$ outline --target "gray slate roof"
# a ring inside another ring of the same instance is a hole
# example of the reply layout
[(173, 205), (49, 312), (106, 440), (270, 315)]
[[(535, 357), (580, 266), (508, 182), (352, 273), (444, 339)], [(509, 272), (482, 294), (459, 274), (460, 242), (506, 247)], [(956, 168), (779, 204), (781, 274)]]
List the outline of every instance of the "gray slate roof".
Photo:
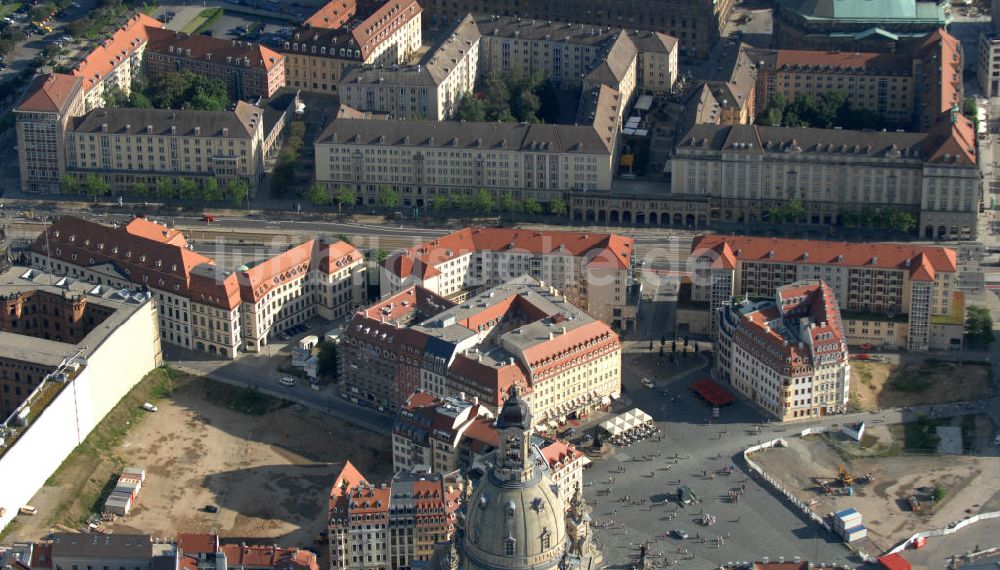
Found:
[[(254, 131), (254, 122), (263, 120), (263, 111), (248, 103), (240, 101), (234, 111), (208, 111), (174, 110), (127, 108), (98, 108), (74, 120), (67, 131), (78, 133), (102, 133), (106, 124), (106, 132), (112, 134), (119, 133), (145, 134), (148, 126), (153, 126), (150, 134), (168, 136), (195, 136), (195, 128), (200, 127), (200, 136), (205, 137), (234, 138), (251, 138)], [(176, 127), (176, 132), (171, 134), (171, 127)], [(229, 130), (223, 135), (224, 128)]]

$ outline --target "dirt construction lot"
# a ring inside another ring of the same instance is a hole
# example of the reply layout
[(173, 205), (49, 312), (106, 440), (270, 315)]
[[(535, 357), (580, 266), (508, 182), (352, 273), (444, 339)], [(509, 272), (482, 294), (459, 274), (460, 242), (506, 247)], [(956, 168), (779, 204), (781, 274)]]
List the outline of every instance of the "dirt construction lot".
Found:
[[(967, 456), (901, 455), (885, 457), (868, 457), (846, 461), (826, 436), (813, 435), (802, 439), (788, 438), (788, 447), (770, 449), (753, 455), (753, 460), (805, 502), (815, 501), (812, 507), (815, 512), (822, 515), (853, 507), (863, 515), (873, 550), (884, 551), (912, 535), (915, 531), (943, 527), (968, 515), (1000, 508), (1000, 457)], [(820, 480), (830, 481), (833, 489), (842, 487), (835, 479), (842, 464), (855, 478), (871, 472), (875, 477), (875, 481), (867, 484), (855, 483), (853, 496), (823, 494), (819, 487)], [(941, 485), (946, 494), (939, 504), (917, 513), (912, 512), (906, 499), (914, 493), (927, 499), (935, 485)], [(879, 437), (889, 437), (887, 429)]]
[(989, 366), (979, 364), (959, 364), (952, 362), (933, 360), (896, 363), (857, 360), (852, 358), (851, 365), (852, 371), (851, 386), (852, 400), (864, 410), (931, 404), (958, 401), (973, 401), (990, 396)]
[[(74, 454), (33, 500), (40, 516), (20, 519), (12, 534), (14, 539), (37, 539), (59, 523), (79, 528), (79, 522), (100, 499), (74, 487), (74, 482), (82, 478), (106, 494), (109, 482), (123, 465), (145, 467), (148, 477), (129, 516), (120, 518), (110, 527), (116, 532), (143, 532), (159, 537), (173, 537), (178, 532), (218, 531), (223, 537), (260, 538), (287, 546), (307, 546), (325, 525), (329, 488), (348, 457), (372, 481), (382, 481), (392, 473), (387, 438), (347, 426), (326, 415), (285, 405), (280, 401), (244, 394), (240, 398), (238, 389), (196, 379), (179, 378), (171, 394), (155, 402), (160, 411), (141, 414), (136, 425), (102, 453), (98, 446), (90, 453)], [(205, 505), (218, 506), (218, 514), (204, 512)], [(229, 408), (248, 409), (252, 413), (243, 413)], [(101, 455), (95, 466), (94, 455)]]

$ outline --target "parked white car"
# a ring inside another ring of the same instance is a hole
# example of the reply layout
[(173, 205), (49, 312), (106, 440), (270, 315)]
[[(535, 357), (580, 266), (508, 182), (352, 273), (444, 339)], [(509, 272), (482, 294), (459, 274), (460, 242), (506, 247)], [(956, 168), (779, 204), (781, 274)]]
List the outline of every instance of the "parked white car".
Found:
[(641, 379), (641, 384), (647, 388), (651, 389), (655, 387), (655, 385), (653, 381), (649, 378), (645, 377)]
[(279, 379), (279, 383), (284, 386), (294, 386), (296, 383), (294, 378), (286, 376)]
[(144, 402), (142, 406), (143, 409), (150, 412), (157, 412), (158, 408), (154, 405), (148, 402)]

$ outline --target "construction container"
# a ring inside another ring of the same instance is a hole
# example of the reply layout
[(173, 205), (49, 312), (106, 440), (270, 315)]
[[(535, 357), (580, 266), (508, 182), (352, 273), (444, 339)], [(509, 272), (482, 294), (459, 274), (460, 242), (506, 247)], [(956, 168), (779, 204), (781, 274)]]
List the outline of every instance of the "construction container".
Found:
[(848, 528), (843, 532), (843, 537), (846, 543), (853, 542), (865, 538), (867, 535), (867, 529), (861, 525)]

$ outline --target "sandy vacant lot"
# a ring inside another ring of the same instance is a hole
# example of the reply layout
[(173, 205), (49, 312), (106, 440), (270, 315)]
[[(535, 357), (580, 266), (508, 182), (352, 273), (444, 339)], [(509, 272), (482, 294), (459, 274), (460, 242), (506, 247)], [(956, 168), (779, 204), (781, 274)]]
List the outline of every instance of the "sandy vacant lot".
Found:
[(851, 390), (855, 401), (865, 410), (960, 401), (973, 401), (990, 395), (989, 368), (978, 364), (959, 364), (951, 362), (931, 360), (923, 362), (906, 362), (897, 365), (886, 362), (851, 360), (852, 382)]
[[(278, 404), (262, 415), (250, 415), (230, 410), (225, 402), (219, 401), (218, 391), (232, 388), (205, 383), (200, 379), (183, 379), (171, 395), (158, 401), (159, 412), (145, 414), (134, 428), (121, 438), (96, 468), (98, 484), (117, 471), (117, 466), (139, 466), (147, 469), (147, 480), (130, 515), (112, 524), (114, 532), (143, 532), (159, 537), (172, 537), (178, 532), (217, 531), (224, 537), (266, 538), (282, 544), (307, 546), (325, 525), (329, 488), (345, 460), (349, 459), (374, 481), (381, 481), (392, 473), (388, 439), (343, 424), (327, 415)], [(32, 504), (42, 505), (40, 515), (15, 529), (17, 538), (37, 538), (49, 531), (49, 524), (61, 522), (75, 527), (74, 519), (59, 520), (60, 512), (44, 513), (44, 506), (66, 504), (67, 485), (47, 485)], [(56, 480), (90, 476), (79, 471), (93, 467), (84, 457), (73, 457)], [(205, 505), (218, 506), (219, 512), (211, 515), (202, 510)]]
[[(1000, 501), (1000, 458), (968, 456), (899, 456), (862, 458), (846, 461), (827, 440), (825, 436), (810, 436), (804, 439), (793, 438), (788, 440), (788, 447), (771, 449), (754, 455), (753, 459), (804, 501), (814, 501), (813, 510), (823, 515), (848, 508), (855, 508), (863, 515), (872, 545), (880, 551), (890, 548), (919, 530), (942, 527), (971, 513), (994, 509)], [(855, 484), (854, 496), (824, 495), (819, 488), (820, 480), (834, 480), (841, 464), (856, 477), (869, 473), (875, 474), (876, 480), (868, 484)], [(912, 494), (924, 494), (937, 484), (942, 485), (947, 493), (944, 500), (934, 508), (918, 513), (912, 513), (905, 499)], [(883, 430), (879, 437), (888, 437), (888, 430)]]

